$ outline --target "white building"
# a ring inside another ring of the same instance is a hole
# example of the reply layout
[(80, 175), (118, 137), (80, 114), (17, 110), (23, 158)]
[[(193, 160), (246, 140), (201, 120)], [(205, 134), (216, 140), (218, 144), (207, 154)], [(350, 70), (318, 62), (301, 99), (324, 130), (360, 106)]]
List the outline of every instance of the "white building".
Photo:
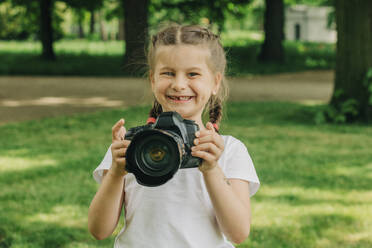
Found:
[(331, 7), (320, 7), (300, 5), (297, 5), (286, 8), (285, 13), (285, 36), (286, 40), (296, 40), (318, 42), (327, 42), (332, 43), (336, 42), (337, 35), (334, 24), (331, 28), (327, 26), (329, 13), (331, 13), (334, 9)]

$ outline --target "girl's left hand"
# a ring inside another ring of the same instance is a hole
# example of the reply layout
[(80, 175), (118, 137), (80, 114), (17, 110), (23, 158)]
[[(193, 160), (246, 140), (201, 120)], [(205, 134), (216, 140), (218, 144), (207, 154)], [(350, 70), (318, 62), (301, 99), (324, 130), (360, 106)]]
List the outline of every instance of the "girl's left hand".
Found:
[(206, 129), (201, 131), (196, 132), (195, 135), (197, 137), (194, 141), (195, 146), (192, 147), (192, 151), (191, 153), (193, 156), (202, 158), (203, 160), (202, 164), (198, 167), (201, 172), (205, 172), (210, 170), (217, 166), (217, 162), (221, 155), (224, 150), (224, 143), (222, 138), (215, 130), (211, 122), (206, 123)]

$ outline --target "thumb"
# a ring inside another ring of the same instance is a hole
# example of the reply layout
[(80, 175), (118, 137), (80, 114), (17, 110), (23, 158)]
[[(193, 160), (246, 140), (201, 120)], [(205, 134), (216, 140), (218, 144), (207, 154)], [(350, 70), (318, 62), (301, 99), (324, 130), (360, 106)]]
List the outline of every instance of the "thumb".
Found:
[(124, 140), (124, 139), (126, 132), (126, 128), (123, 126), (121, 126), (118, 132), (118, 136), (120, 140)]
[(122, 138), (124, 138), (125, 133), (125, 129), (123, 125), (124, 125), (125, 121), (124, 119), (120, 119), (112, 128), (112, 141), (115, 141), (122, 140)]
[(214, 132), (215, 130), (212, 123), (210, 122), (209, 121), (206, 125), (206, 127), (209, 131), (210, 130)]

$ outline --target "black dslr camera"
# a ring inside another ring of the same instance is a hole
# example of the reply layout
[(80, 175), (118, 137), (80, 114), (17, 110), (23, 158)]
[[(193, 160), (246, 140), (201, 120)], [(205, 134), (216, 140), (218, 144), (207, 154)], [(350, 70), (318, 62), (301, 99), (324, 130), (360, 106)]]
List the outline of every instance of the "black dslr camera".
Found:
[(193, 168), (197, 167), (201, 164), (202, 159), (191, 156), (191, 149), (195, 136), (195, 132), (199, 130), (198, 126), (194, 121), (184, 119), (176, 112), (164, 112), (159, 115), (154, 124), (150, 124), (129, 129), (124, 138), (131, 141), (126, 153), (126, 170), (134, 174), (138, 183), (145, 186), (159, 186), (171, 179), (178, 169), (183, 168)]

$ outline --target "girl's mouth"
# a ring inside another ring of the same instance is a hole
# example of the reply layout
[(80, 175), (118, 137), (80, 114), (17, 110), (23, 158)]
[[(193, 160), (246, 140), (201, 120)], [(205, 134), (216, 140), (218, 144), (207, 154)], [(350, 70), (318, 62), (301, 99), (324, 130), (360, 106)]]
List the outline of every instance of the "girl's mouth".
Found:
[(195, 97), (193, 96), (168, 96), (170, 95), (166, 96), (173, 101), (178, 102), (185, 102), (189, 101), (193, 98)]

